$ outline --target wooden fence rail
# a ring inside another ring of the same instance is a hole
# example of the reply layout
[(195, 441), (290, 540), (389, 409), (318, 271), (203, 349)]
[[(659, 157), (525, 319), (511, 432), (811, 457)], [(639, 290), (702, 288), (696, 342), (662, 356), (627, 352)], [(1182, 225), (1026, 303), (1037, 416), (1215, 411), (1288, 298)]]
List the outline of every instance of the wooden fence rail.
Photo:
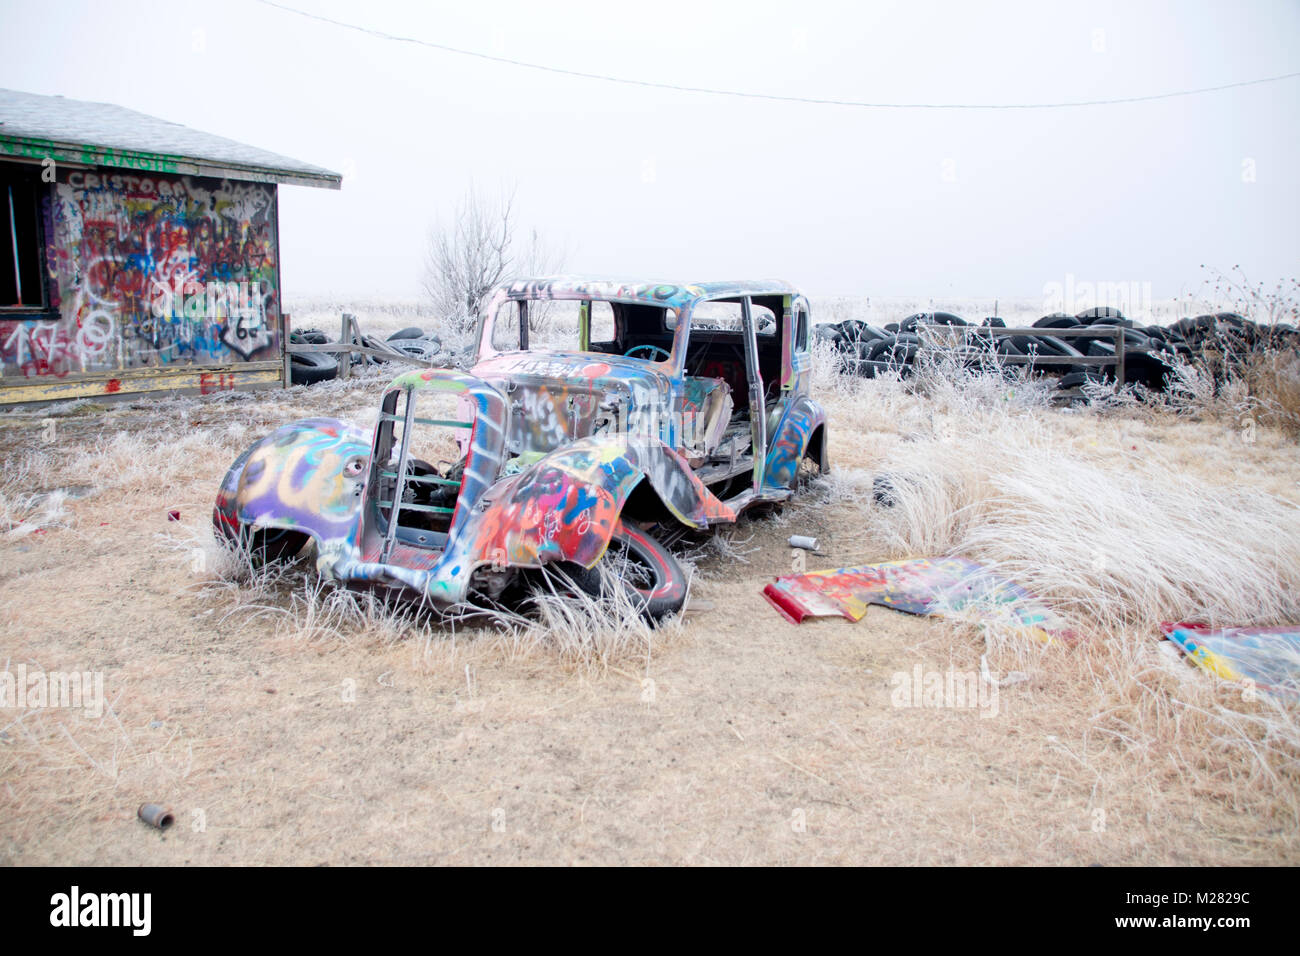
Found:
[(339, 377), (345, 379), (351, 378), (351, 356), (355, 353), (422, 367), (434, 367), (435, 363), (388, 346), (382, 343), (368, 345), (364, 344), (355, 316), (343, 312), (339, 342), (319, 344), (289, 344), (289, 331), (286, 321), (283, 378), (286, 389), (291, 383), (291, 363), (293, 355), (316, 353), (347, 354), (339, 363)]

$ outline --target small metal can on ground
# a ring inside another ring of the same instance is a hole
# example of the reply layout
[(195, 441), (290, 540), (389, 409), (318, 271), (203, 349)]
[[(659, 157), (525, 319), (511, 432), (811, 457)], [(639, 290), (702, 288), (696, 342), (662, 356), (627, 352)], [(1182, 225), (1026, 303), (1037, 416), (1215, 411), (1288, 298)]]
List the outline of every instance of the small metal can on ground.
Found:
[(146, 803), (139, 806), (138, 817), (144, 822), (160, 830), (167, 830), (174, 822), (174, 815), (171, 810), (161, 805)]

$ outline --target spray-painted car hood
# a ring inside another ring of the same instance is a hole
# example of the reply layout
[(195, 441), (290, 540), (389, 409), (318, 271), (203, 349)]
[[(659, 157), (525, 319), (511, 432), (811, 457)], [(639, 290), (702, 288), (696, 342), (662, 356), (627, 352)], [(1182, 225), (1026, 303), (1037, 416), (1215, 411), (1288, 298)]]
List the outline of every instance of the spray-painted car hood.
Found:
[(673, 379), (661, 364), (621, 356), (584, 352), (509, 352), (495, 355), (475, 365), (469, 374), (499, 391), (506, 399), (509, 415), (506, 440), (508, 450), (513, 454), (550, 451), (572, 441), (611, 429), (620, 420), (624, 430), (658, 437), (670, 445), (676, 444), (671, 413), (675, 394)]

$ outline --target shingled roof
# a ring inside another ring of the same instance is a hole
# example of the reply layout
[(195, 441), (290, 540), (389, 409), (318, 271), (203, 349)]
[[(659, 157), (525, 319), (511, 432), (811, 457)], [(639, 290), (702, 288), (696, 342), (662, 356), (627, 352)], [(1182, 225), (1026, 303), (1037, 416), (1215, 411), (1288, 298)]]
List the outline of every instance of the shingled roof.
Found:
[(337, 189), (342, 181), (339, 173), (112, 104), (85, 101), (0, 89), (0, 158), (11, 157), (38, 160), (48, 157), (67, 163), (268, 182), (287, 183)]

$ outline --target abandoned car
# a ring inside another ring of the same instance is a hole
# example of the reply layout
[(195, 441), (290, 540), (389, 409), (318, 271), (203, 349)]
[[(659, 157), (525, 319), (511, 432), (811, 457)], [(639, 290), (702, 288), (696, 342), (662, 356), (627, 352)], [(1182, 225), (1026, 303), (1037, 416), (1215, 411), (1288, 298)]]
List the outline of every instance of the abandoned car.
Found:
[[(536, 568), (563, 568), (580, 589), (596, 592), (616, 579), (651, 619), (677, 612), (686, 599), (686, 575), (659, 538), (736, 519), (747, 508), (784, 501), (793, 493), (802, 462), (827, 471), (827, 428), (823, 408), (810, 397), (810, 311), (807, 299), (787, 283), (762, 281), (648, 284), (564, 277), (513, 282), (494, 291), (479, 326), (470, 369), (415, 369), (397, 377), (383, 394), (373, 435), (338, 420), (315, 418), (284, 425), (249, 448), (229, 469), (213, 513), (216, 531), (260, 561), (288, 559), (314, 543), (318, 573), (344, 586), (388, 589), (441, 606), (497, 600)], [(621, 561), (616, 578), (597, 572), (602, 559)]]

